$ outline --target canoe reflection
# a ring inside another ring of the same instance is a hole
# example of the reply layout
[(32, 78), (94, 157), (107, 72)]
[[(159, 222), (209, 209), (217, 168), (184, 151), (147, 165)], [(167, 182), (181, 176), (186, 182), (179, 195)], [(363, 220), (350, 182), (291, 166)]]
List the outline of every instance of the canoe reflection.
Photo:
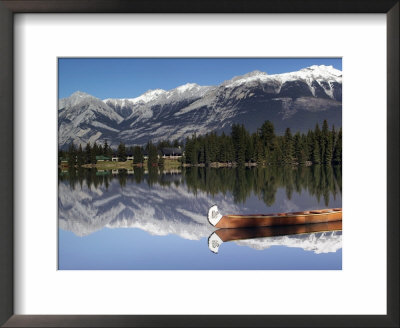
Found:
[(342, 221), (310, 224), (301, 225), (285, 226), (259, 227), (257, 228), (238, 228), (234, 229), (228, 228), (223, 228), (215, 231), (208, 237), (208, 248), (214, 253), (218, 253), (219, 247), (223, 242), (261, 238), (305, 234), (321, 232), (340, 231), (342, 230)]

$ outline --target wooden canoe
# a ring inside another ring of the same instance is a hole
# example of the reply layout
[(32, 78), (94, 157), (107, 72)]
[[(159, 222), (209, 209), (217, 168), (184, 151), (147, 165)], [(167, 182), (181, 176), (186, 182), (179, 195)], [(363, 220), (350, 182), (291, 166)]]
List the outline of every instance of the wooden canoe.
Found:
[(248, 228), (272, 226), (302, 225), (307, 224), (322, 223), (338, 221), (342, 221), (342, 208), (336, 208), (315, 210), (298, 212), (262, 214), (242, 215), (221, 215), (216, 204), (209, 209), (208, 216), (208, 220), (210, 224), (217, 228)]
[(336, 231), (342, 231), (342, 221), (332, 221), (332, 222), (309, 224), (278, 226), (247, 228), (225, 229), (227, 228), (218, 229), (209, 236), (208, 243), (209, 249), (214, 253), (218, 253), (219, 246), (224, 242), (240, 240), (245, 240), (257, 238), (275, 237), (279, 236), (296, 235), (312, 233)]

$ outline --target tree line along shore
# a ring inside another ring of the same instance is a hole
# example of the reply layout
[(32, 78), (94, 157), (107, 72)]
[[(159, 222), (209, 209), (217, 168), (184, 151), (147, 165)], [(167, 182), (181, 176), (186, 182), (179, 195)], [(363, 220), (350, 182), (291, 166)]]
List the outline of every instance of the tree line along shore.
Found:
[(232, 193), (234, 203), (242, 203), (255, 194), (269, 206), (274, 204), (279, 189), (284, 188), (287, 199), (291, 200), (294, 193), (300, 194), (304, 191), (317, 198), (318, 203), (323, 199), (327, 207), (331, 199), (341, 194), (342, 190), (342, 167), (338, 165), (313, 165), (309, 166), (301, 165), (296, 166), (284, 165), (270, 165), (267, 170), (263, 167), (255, 167), (250, 170), (240, 166), (235, 169), (223, 168), (216, 170), (212, 168), (203, 168), (194, 166), (178, 169), (174, 172), (158, 167), (136, 167), (126, 170), (99, 170), (95, 168), (89, 169), (82, 168), (78, 169), (61, 171), (59, 175), (59, 181), (67, 183), (72, 189), (81, 188), (85, 184), (88, 188), (104, 186), (107, 190), (114, 180), (122, 187), (134, 182), (138, 184), (145, 183), (150, 186), (157, 185), (162, 187), (177, 186), (183, 183), (187, 186), (187, 191), (196, 194), (201, 191), (212, 195)]
[[(69, 146), (67, 151), (59, 150), (59, 166), (72, 167), (129, 168), (135, 166), (174, 166), (207, 166), (211, 167), (240, 166), (293, 165), (301, 165), (324, 164), (329, 165), (342, 164), (342, 129), (329, 128), (328, 122), (324, 120), (321, 129), (317, 123), (315, 128), (304, 133), (297, 132), (294, 135), (288, 127), (283, 136), (276, 135), (273, 123), (267, 120), (253, 133), (248, 132), (244, 126), (236, 123), (232, 126), (230, 134), (223, 133), (219, 135), (215, 132), (198, 136), (194, 134), (183, 142), (164, 140), (156, 144), (150, 141), (143, 147), (139, 146), (126, 147), (124, 143), (120, 143), (117, 149), (111, 148), (106, 141), (101, 145), (87, 143), (83, 150), (82, 145), (76, 147), (72, 142)], [(164, 154), (167, 149), (167, 156)]]

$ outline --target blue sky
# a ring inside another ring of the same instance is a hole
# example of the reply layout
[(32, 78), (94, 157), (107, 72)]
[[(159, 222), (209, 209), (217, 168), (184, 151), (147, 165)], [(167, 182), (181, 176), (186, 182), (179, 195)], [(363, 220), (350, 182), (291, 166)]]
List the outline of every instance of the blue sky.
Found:
[(295, 71), (313, 65), (330, 65), (342, 71), (342, 58), (226, 58), (168, 58), (59, 58), (58, 64), (59, 98), (67, 97), (76, 91), (83, 91), (102, 99), (109, 98), (135, 98), (150, 89), (163, 89), (168, 90), (187, 83), (196, 83), (200, 85), (216, 85), (235, 76), (258, 70), (273, 74)]
[(208, 247), (208, 238), (202, 238), (198, 240), (189, 240), (173, 234), (162, 236), (153, 235), (138, 228), (105, 228), (83, 237), (76, 236), (72, 232), (59, 229), (58, 270), (176, 270), (311, 270), (342, 270), (342, 250), (340, 249), (335, 252), (317, 254), (312, 251), (307, 251), (300, 248), (280, 246), (275, 246), (262, 250), (255, 250), (250, 247), (241, 246), (233, 242), (227, 242), (222, 244), (217, 255), (211, 252)]

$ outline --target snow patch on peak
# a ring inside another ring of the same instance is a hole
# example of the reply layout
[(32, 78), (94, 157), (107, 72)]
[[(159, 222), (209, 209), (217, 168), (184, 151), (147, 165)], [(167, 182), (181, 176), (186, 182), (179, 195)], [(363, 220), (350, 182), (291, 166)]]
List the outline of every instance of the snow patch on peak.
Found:
[(162, 89), (155, 89), (153, 90), (149, 90), (147, 91), (143, 94), (138, 97), (129, 99), (125, 99), (135, 104), (140, 103), (147, 103), (154, 100), (160, 96), (161, 95), (166, 93), (166, 91)]
[(162, 89), (151, 89), (147, 91), (143, 94), (146, 95), (150, 96), (159, 95), (165, 93), (166, 91)]
[(268, 73), (257, 70), (252, 71), (243, 75), (237, 76), (236, 76), (229, 80), (223, 82), (222, 85), (225, 86), (233, 85), (234, 86), (249, 82), (251, 82), (257, 80), (262, 80), (268, 77)]
[(315, 94), (315, 90), (312, 85), (314, 80), (320, 84), (323, 82), (327, 82), (329, 86), (329, 89), (324, 88), (328, 96), (332, 98), (333, 97), (332, 88), (332, 83), (342, 83), (342, 72), (336, 69), (332, 66), (320, 65), (315, 65), (301, 69), (298, 71), (269, 75), (266, 73), (257, 70), (240, 76), (235, 77), (220, 84), (226, 88), (232, 88), (251, 83), (272, 83), (276, 88), (276, 92), (279, 93), (284, 83), (298, 80), (306, 82), (308, 84), (313, 95)]
[(336, 69), (332, 66), (320, 65), (314, 65), (309, 67), (304, 68), (298, 71), (272, 75), (269, 77), (279, 79), (286, 82), (287, 81), (299, 79), (302, 80), (306, 80), (315, 79), (313, 80), (321, 79), (327, 81), (332, 81), (341, 82), (342, 72)]
[(123, 105), (129, 105), (130, 101), (127, 99), (111, 98), (108, 98), (103, 100), (103, 102), (106, 104), (118, 105), (122, 106)]
[(315, 65), (308, 67), (304, 68), (298, 71), (285, 73), (280, 74), (270, 75), (265, 79), (265, 83), (271, 80), (274, 80), (281, 84), (281, 88), (286, 82), (299, 81), (304, 81), (309, 87), (311, 92), (315, 97), (315, 87), (312, 82), (316, 81), (320, 85), (321, 85), (325, 92), (330, 98), (334, 99), (333, 92), (333, 87), (335, 83), (342, 84), (342, 72), (336, 69), (332, 66), (320, 65)]
[(312, 65), (312, 66), (301, 69), (300, 72), (308, 72), (314, 75), (325, 76), (332, 76), (341, 77), (343, 72), (337, 69), (336, 69), (331, 65)]
[(183, 93), (184, 92), (195, 88), (199, 88), (200, 86), (198, 84), (194, 83), (188, 83), (184, 85), (182, 85), (180, 86), (175, 89), (176, 90), (179, 92)]
[(187, 84), (179, 86), (177, 88), (170, 90), (166, 92), (164, 101), (170, 102), (173, 101), (180, 101), (184, 99), (189, 99), (202, 97), (209, 89), (214, 87), (206, 86), (201, 86), (195, 83), (187, 83)]
[(265, 72), (263, 72), (258, 70), (254, 70), (254, 71), (247, 73), (241, 76), (243, 78), (258, 76), (259, 77), (269, 75)]

